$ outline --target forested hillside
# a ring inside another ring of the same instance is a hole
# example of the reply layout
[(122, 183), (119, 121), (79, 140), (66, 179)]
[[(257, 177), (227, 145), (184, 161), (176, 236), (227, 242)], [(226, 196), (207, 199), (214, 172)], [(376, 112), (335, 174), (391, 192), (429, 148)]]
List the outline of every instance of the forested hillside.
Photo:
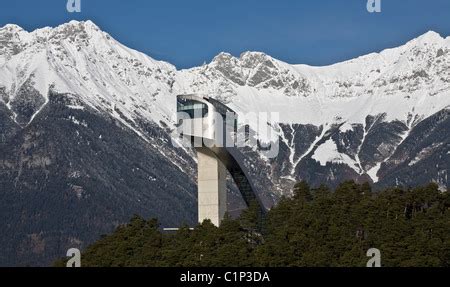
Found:
[[(258, 227), (257, 206), (253, 206), (243, 213), (239, 219), (226, 219), (218, 229), (209, 222), (205, 222), (192, 230), (184, 228), (175, 233), (162, 233), (156, 219), (145, 220), (135, 215), (128, 225), (119, 227), (113, 234), (103, 237), (85, 250), (82, 256), (82, 266), (146, 266), (193, 267), (235, 267), (248, 266), (301, 267), (326, 266), (337, 267), (341, 266), (364, 267), (368, 259), (365, 254), (369, 248), (378, 248), (381, 252), (382, 266), (395, 267), (450, 266), (450, 196), (448, 192), (442, 193), (435, 184), (413, 189), (391, 188), (373, 194), (369, 185), (346, 182), (333, 191), (324, 186), (313, 190), (305, 182), (296, 184), (293, 197), (282, 199), (280, 203), (270, 211), (263, 223), (262, 233)], [(55, 263), (56, 266), (64, 266), (64, 260)]]

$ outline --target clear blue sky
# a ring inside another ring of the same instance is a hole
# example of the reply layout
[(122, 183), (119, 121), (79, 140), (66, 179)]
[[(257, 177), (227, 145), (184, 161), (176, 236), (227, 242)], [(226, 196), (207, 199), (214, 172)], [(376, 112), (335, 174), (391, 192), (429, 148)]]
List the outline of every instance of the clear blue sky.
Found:
[(367, 0), (82, 0), (82, 13), (69, 13), (65, 10), (67, 0), (0, 0), (0, 26), (11, 22), (29, 30), (45, 26), (55, 26), (73, 19), (80, 20), (90, 19), (118, 40), (128, 46), (146, 53), (154, 58), (168, 61), (180, 68), (192, 67), (207, 62), (222, 50), (237, 56), (242, 52), (249, 50), (262, 51), (287, 62), (320, 65), (330, 64), (382, 49), (399, 45), (429, 30), (433, 30), (444, 36), (450, 35), (450, 0), (382, 0), (382, 14), (369, 14), (366, 9)]

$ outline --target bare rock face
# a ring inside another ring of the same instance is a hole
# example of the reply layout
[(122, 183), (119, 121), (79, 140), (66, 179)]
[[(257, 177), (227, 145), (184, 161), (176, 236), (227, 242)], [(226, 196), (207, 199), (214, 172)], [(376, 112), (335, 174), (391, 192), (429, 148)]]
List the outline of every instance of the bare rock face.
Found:
[(245, 86), (254, 87), (260, 89), (268, 89), (270, 88), (282, 91), (286, 96), (306, 96), (312, 91), (306, 78), (297, 75), (289, 69), (288, 65), (280, 62), (263, 53), (255, 52), (245, 52), (238, 58), (226, 53), (222, 53), (215, 57), (212, 62), (208, 66), (206, 74), (210, 77), (223, 77), (235, 84), (241, 86)]
[(6, 104), (7, 103), (9, 102), (9, 96), (6, 92), (6, 88), (2, 86), (0, 86), (0, 101), (1, 101)]
[(0, 29), (0, 55), (4, 55), (8, 57), (8, 58), (15, 55), (19, 54), (24, 48), (25, 44), (21, 41), (21, 36), (25, 31), (18, 26), (14, 25), (7, 25)]
[(45, 100), (44, 96), (39, 93), (34, 87), (34, 82), (31, 76), (20, 88), (17, 93), (15, 97), (11, 102), (11, 107), (16, 116), (16, 122), (23, 126), (29, 123), (33, 115), (45, 104)]

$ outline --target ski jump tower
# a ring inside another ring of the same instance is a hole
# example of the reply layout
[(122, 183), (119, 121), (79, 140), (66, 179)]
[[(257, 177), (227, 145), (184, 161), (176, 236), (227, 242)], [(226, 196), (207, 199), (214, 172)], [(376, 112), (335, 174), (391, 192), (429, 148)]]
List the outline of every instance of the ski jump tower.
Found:
[(219, 226), (227, 210), (227, 192), (226, 179), (228, 171), (236, 184), (247, 206), (254, 202), (259, 203), (261, 213), (265, 212), (264, 208), (257, 195), (246, 173), (240, 164), (242, 156), (235, 146), (235, 135), (237, 131), (237, 116), (235, 112), (225, 105), (212, 98), (196, 95), (178, 95), (177, 102), (178, 128), (184, 138), (189, 139), (197, 151), (198, 157), (198, 217), (200, 223), (209, 218), (214, 225)]

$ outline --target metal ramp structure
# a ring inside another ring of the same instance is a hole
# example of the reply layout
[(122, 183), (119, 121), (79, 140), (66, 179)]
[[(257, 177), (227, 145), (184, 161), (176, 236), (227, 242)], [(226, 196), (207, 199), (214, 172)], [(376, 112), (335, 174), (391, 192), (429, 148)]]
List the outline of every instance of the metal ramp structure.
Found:
[(232, 177), (239, 190), (246, 205), (249, 206), (253, 202), (257, 202), (261, 204), (254, 188), (246, 172), (239, 163), (244, 161), (242, 155), (237, 148), (212, 147), (210, 149), (216, 156), (225, 166)]

